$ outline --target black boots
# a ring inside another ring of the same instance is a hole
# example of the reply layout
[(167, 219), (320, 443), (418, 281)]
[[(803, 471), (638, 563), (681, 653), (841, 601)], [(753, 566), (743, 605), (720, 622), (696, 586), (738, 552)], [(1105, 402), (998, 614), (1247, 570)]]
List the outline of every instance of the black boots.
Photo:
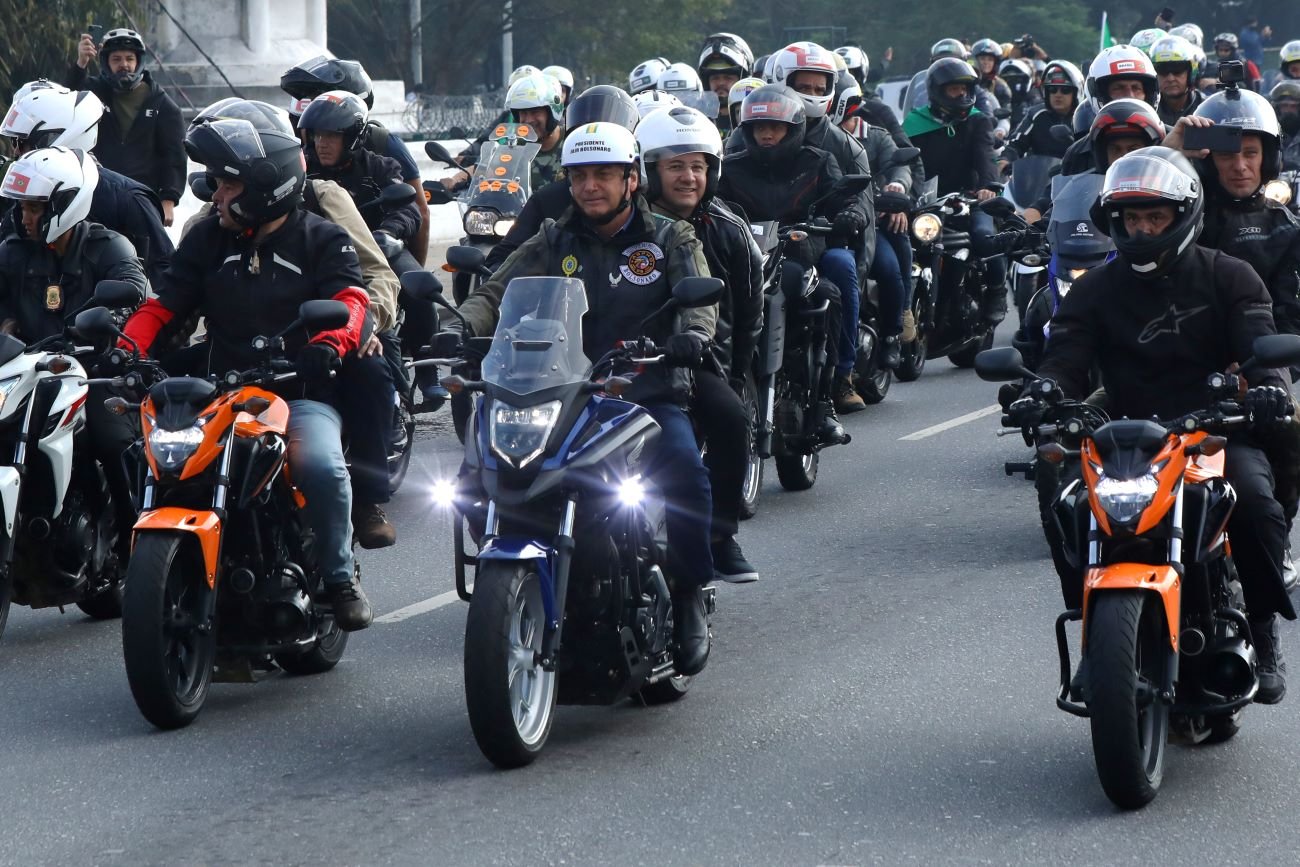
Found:
[(705, 668), (709, 655), (711, 643), (703, 588), (691, 588), (675, 593), (673, 599), (674, 628), (676, 640), (674, 660), (676, 670), (679, 674), (688, 676), (697, 674)]

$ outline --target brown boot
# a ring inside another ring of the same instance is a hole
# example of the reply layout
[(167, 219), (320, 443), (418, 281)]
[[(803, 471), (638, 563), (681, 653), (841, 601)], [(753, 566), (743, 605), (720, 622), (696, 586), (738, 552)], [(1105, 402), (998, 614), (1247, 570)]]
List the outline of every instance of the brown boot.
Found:
[(912, 343), (917, 339), (918, 335), (916, 324), (915, 317), (911, 309), (908, 309), (903, 312), (902, 321), (902, 330), (900, 338), (903, 343)]
[(395, 528), (388, 522), (382, 509), (377, 505), (368, 505), (354, 504), (352, 512), (352, 521), (355, 538), (362, 548), (369, 550), (393, 546), (396, 541)]
[(866, 409), (866, 403), (857, 392), (848, 376), (837, 380), (833, 390), (834, 403), (837, 413), (848, 414)]

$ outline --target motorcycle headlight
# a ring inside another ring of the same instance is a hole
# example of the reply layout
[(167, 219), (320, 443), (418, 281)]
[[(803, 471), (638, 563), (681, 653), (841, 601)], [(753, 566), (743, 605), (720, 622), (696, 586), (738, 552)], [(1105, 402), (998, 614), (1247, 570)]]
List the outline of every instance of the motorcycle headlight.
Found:
[(505, 237), (515, 224), (515, 220), (511, 219), (498, 219), (493, 225), (493, 233), (498, 237)]
[(204, 439), (203, 425), (199, 423), (188, 428), (172, 431), (154, 427), (149, 436), (149, 445), (150, 451), (161, 470), (171, 472), (180, 469), (196, 451)]
[(935, 215), (927, 213), (920, 215), (913, 220), (912, 231), (915, 238), (922, 243), (931, 243), (939, 236), (942, 230), (942, 220)]
[(464, 222), (466, 233), (473, 236), (493, 236), (495, 224), (499, 221), (497, 212), (487, 209), (470, 209), (465, 213)]
[(1292, 191), (1290, 185), (1283, 181), (1279, 180), (1270, 180), (1264, 187), (1262, 192), (1265, 198), (1284, 206), (1290, 203), (1292, 196)]
[(21, 381), (22, 376), (13, 376), (0, 381), (0, 412), (2, 412), (6, 402), (11, 393), (14, 391)]
[(1116, 522), (1122, 524), (1133, 521), (1150, 505), (1158, 488), (1158, 482), (1154, 474), (1150, 473), (1136, 479), (1124, 480), (1110, 478), (1102, 475), (1094, 489), (1099, 504), (1109, 517)]
[(490, 441), (493, 453), (517, 469), (521, 469), (541, 454), (560, 415), (561, 402), (556, 400), (545, 403), (526, 407), (516, 407), (498, 402), (494, 404), (490, 418)]

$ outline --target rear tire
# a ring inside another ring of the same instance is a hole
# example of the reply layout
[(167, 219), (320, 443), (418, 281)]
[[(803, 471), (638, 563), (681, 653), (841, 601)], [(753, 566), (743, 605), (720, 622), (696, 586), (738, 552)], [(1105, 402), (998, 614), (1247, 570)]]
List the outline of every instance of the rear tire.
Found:
[(326, 630), (318, 637), (314, 645), (307, 652), (296, 654), (280, 654), (275, 657), (276, 664), (286, 672), (292, 675), (311, 675), (324, 673), (334, 668), (341, 659), (348, 643), (348, 633), (340, 629), (331, 615)]
[(785, 455), (775, 456), (774, 460), (779, 482), (784, 489), (790, 491), (801, 491), (811, 489), (817, 480), (819, 461), (819, 453), (814, 453), (809, 455)]
[(120, 579), (107, 589), (98, 594), (81, 600), (76, 603), (78, 608), (90, 617), (97, 620), (108, 620), (122, 617), (123, 587)]
[(956, 367), (966, 369), (973, 368), (976, 354), (992, 347), (994, 338), (994, 329), (989, 328), (982, 337), (962, 349), (948, 355), (949, 359)]
[(395, 435), (400, 428), (400, 436), (390, 449), (388, 464), (390, 493), (396, 493), (402, 484), (409, 469), (415, 436), (416, 421), (412, 409), (414, 401), (413, 393), (398, 396), (399, 405), (394, 409)]
[(747, 448), (747, 468), (742, 487), (742, 495), (739, 513), (740, 520), (748, 520), (756, 515), (758, 499), (762, 488), (765, 461), (758, 455), (756, 446), (757, 432), (760, 420), (757, 390), (752, 374), (745, 377), (742, 399), (749, 420)]
[(1226, 742), (1236, 736), (1241, 728), (1241, 720), (1246, 708), (1242, 708), (1231, 714), (1215, 717), (1210, 720), (1210, 734), (1204, 743), (1208, 744), (1214, 744)]
[(1089, 710), (1094, 757), (1101, 784), (1107, 796), (1121, 809), (1138, 809), (1153, 800), (1161, 784), (1165, 751), (1169, 732), (1169, 706), (1155, 694), (1162, 688), (1168, 660), (1168, 638), (1160, 596), (1152, 591), (1107, 591), (1096, 595), (1089, 613), (1085, 694)]
[(216, 647), (215, 625), (198, 623), (210, 592), (205, 583), (203, 562), (195, 542), (182, 533), (144, 532), (137, 537), (125, 582), (122, 617), (124, 661), (131, 692), (144, 717), (161, 729), (175, 729), (191, 724), (202, 708), (211, 683)]
[(855, 361), (855, 389), (866, 404), (873, 405), (880, 403), (887, 395), (893, 380), (893, 370), (876, 364), (878, 352), (869, 357), (863, 349), (867, 344), (865, 337), (865, 328), (860, 326), (859, 347)]
[(530, 563), (487, 561), (478, 569), (467, 619), (464, 646), (464, 680), (467, 709), (473, 734), (481, 751), (496, 766), (508, 769), (530, 764), (543, 750), (552, 726), (557, 692), (557, 673), (542, 669), (535, 661), (541, 649), (546, 622), (540, 576)]
[(12, 579), (7, 573), (0, 576), (0, 638), (4, 637), (3, 636), (10, 610), (12, 597)]
[(690, 688), (692, 680), (690, 676), (678, 675), (645, 687), (640, 690), (640, 697), (649, 705), (665, 704), (675, 702), (685, 697)]

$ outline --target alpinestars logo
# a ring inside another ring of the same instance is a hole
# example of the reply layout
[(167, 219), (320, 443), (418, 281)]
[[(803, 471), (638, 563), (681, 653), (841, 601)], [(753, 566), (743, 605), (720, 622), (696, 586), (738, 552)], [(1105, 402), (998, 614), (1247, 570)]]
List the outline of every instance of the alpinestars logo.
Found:
[(1197, 314), (1209, 309), (1208, 305), (1201, 306), (1184, 310), (1179, 310), (1176, 305), (1171, 304), (1165, 313), (1146, 324), (1138, 338), (1139, 344), (1146, 344), (1165, 334), (1179, 335), (1181, 331), (1180, 327), (1182, 322)]

